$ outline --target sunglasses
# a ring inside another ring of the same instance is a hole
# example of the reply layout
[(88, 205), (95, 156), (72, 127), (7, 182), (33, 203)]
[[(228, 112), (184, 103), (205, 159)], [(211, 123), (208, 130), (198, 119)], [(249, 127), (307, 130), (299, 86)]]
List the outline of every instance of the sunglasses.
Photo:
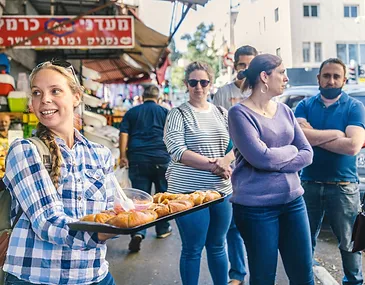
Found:
[(202, 79), (202, 80), (191, 79), (187, 81), (189, 86), (194, 88), (195, 87), (196, 87), (199, 82), (201, 86), (202, 87), (204, 88), (208, 86), (210, 82), (211, 81), (207, 80)]
[(44, 62), (41, 63), (36, 66), (33, 70), (34, 71), (40, 68), (46, 64), (49, 64), (67, 69), (70, 69), (73, 75), (74, 79), (77, 84), (79, 84), (79, 81), (77, 77), (76, 73), (72, 64), (64, 60), (54, 59), (52, 59), (52, 60)]

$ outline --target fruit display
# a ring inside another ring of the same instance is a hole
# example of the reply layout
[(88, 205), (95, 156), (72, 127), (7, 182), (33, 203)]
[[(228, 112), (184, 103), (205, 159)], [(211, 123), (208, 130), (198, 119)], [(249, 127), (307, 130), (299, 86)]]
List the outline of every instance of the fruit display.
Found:
[(7, 154), (8, 148), (8, 139), (0, 138), (0, 178), (2, 178), (4, 176), (5, 172), (5, 159)]

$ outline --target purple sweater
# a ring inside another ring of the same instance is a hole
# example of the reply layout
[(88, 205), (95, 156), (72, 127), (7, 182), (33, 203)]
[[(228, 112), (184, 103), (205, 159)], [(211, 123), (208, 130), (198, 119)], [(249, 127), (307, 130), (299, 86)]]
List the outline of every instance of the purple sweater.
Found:
[(228, 114), (229, 132), (235, 148), (236, 162), (236, 167), (232, 176), (232, 181), (233, 191), (231, 202), (247, 206), (268, 206), (284, 204), (292, 201), (303, 194), (304, 190), (301, 186), (298, 171), (312, 163), (313, 152), (311, 147), (295, 118), (293, 112), (285, 104), (279, 103), (276, 113), (273, 118), (267, 118), (253, 111), (247, 107), (241, 104), (237, 104), (230, 109)]

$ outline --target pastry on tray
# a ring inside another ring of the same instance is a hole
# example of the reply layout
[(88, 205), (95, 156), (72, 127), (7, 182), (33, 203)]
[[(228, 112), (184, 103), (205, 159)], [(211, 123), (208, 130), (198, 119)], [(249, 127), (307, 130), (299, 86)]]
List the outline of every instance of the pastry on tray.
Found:
[(146, 210), (140, 210), (138, 209), (127, 212), (122, 211), (117, 213), (113, 210), (102, 211), (101, 213), (87, 215), (80, 219), (80, 221), (93, 222), (97, 222), (103, 224), (107, 224), (122, 228), (133, 228), (152, 222), (158, 218), (164, 217), (168, 215), (184, 211), (208, 202), (221, 198), (221, 194), (219, 192), (212, 190), (208, 190), (206, 191), (196, 191), (190, 194), (157, 193), (153, 197), (154, 204), (153, 202)]

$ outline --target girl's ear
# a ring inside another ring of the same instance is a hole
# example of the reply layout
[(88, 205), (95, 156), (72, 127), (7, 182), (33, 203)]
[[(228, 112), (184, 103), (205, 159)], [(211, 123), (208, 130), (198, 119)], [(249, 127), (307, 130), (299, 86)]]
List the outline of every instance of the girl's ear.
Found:
[(81, 95), (79, 93), (75, 93), (74, 95), (73, 102), (73, 107), (75, 108), (79, 106), (81, 102)]

